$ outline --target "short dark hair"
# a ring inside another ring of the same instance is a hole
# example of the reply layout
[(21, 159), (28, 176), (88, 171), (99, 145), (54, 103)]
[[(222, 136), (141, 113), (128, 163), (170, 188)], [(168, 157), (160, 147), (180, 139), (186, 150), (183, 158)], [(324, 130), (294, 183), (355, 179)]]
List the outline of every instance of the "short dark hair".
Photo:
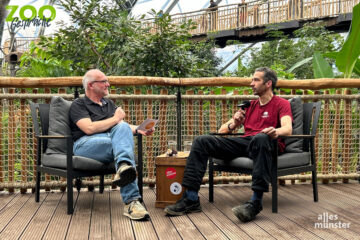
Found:
[(260, 67), (256, 69), (255, 68), (255, 72), (263, 72), (264, 74), (264, 83), (265, 83), (271, 80), (272, 82), (272, 91), (273, 89), (273, 92), (276, 87), (277, 79), (277, 75), (275, 71), (270, 68), (266, 67)]

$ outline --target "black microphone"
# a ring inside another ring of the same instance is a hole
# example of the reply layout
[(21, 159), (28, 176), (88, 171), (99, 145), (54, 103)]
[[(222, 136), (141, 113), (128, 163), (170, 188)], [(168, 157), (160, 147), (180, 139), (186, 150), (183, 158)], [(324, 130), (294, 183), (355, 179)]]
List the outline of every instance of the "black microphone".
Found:
[(249, 107), (250, 107), (250, 103), (251, 105), (250, 101), (246, 100), (247, 101), (243, 101), (241, 104), (237, 105), (237, 107), (243, 109), (244, 110)]

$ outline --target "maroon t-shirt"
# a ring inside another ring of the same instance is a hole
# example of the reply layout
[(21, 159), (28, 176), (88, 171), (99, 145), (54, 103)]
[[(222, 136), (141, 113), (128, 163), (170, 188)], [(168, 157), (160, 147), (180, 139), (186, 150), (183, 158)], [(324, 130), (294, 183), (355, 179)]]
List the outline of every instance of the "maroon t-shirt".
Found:
[[(244, 126), (245, 132), (244, 136), (253, 136), (261, 132), (264, 128), (271, 127), (279, 128), (281, 125), (280, 119), (284, 116), (290, 116), (293, 121), (291, 109), (290, 102), (284, 99), (274, 95), (270, 101), (266, 104), (261, 106), (259, 100), (251, 101), (250, 108), (246, 109)], [(285, 148), (285, 144), (283, 140), (279, 138), (279, 149), (282, 153)]]

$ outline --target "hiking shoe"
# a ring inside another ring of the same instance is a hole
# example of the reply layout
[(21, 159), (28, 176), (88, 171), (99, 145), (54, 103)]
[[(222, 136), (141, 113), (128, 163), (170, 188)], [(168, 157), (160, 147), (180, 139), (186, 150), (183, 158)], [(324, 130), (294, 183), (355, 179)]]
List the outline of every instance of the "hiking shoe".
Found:
[(125, 203), (124, 210), (124, 215), (128, 217), (133, 220), (143, 220), (149, 218), (149, 214), (139, 200), (135, 200), (126, 205)]
[(130, 165), (125, 164), (121, 164), (116, 174), (112, 183), (118, 185), (116, 186), (122, 187), (128, 185), (128, 184), (133, 182), (136, 178), (136, 171), (134, 167)]
[(255, 219), (256, 215), (262, 210), (262, 206), (259, 200), (254, 200), (256, 201), (249, 201), (239, 206), (232, 208), (232, 210), (234, 214), (239, 220), (243, 222), (247, 222)]
[(169, 206), (165, 207), (164, 211), (167, 215), (174, 216), (178, 216), (186, 214), (184, 213), (198, 212), (202, 211), (202, 207), (201, 209), (199, 198), (197, 201), (192, 201), (185, 197), (185, 195), (183, 195), (183, 197), (174, 204)]

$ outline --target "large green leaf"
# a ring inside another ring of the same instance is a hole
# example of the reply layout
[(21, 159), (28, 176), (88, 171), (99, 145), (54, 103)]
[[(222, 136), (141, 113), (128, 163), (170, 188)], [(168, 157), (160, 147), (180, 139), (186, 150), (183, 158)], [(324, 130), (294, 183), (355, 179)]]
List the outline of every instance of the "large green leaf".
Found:
[(350, 77), (356, 62), (360, 54), (360, 3), (353, 7), (353, 12), (351, 26), (346, 40), (336, 59), (337, 68), (345, 74), (345, 77)]
[(330, 65), (324, 58), (320, 52), (315, 52), (313, 58), (313, 65), (314, 77), (317, 78), (333, 78), (334, 76), (333, 71)]
[(353, 71), (355, 73), (359, 76), (360, 76), (360, 59), (358, 59), (355, 64)]
[(290, 73), (297, 68), (309, 62), (314, 58), (312, 57), (308, 57), (310, 58), (306, 58), (294, 64), (291, 68), (286, 71), (289, 73)]

